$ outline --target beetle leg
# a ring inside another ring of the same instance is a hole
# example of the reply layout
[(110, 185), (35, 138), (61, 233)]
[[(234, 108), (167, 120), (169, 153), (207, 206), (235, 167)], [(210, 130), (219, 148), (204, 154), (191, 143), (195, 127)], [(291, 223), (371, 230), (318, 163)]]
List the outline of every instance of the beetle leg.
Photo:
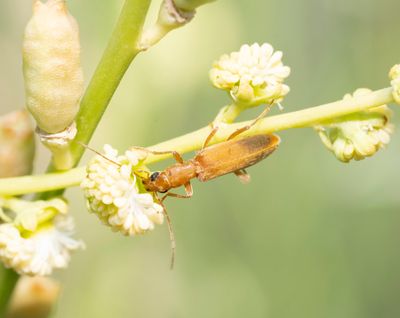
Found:
[(181, 155), (176, 151), (154, 151), (143, 147), (133, 146), (134, 147), (130, 147), (130, 149), (137, 149), (151, 154), (158, 155), (162, 155), (171, 154), (178, 163), (183, 163), (184, 161)]
[(190, 182), (189, 182), (184, 185), (186, 194), (185, 195), (169, 192), (168, 192), (162, 196), (161, 201), (162, 203), (167, 197), (184, 198), (189, 198), (193, 196), (193, 189)]
[(239, 179), (243, 184), (246, 184), (250, 182), (251, 178), (250, 176), (245, 169), (242, 169), (234, 171), (234, 173)]
[(171, 192), (168, 192), (162, 196), (161, 201), (162, 202), (168, 197), (172, 197), (185, 199), (188, 198), (192, 197), (192, 194), (187, 195), (183, 195)]
[(214, 125), (212, 122), (210, 125), (212, 129), (210, 133), (207, 137), (202, 147), (202, 149), (206, 148), (210, 142), (213, 137), (214, 137), (217, 132), (219, 128), (218, 126), (214, 126)]
[(170, 154), (171, 152), (173, 156), (178, 163), (183, 163), (184, 161), (181, 155), (176, 151), (169, 151)]
[(185, 189), (186, 195), (190, 197), (193, 196), (193, 188), (190, 182), (189, 182), (184, 185)]
[(253, 127), (258, 121), (267, 115), (271, 108), (274, 102), (273, 100), (270, 104), (268, 104), (261, 114), (257, 116), (257, 117), (253, 122), (248, 125), (245, 126), (238, 129), (229, 136), (227, 140), (230, 140)]

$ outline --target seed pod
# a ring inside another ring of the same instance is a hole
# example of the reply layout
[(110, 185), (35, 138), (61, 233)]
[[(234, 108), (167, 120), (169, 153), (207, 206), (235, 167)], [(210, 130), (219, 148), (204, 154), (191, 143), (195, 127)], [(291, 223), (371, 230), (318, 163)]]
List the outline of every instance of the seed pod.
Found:
[(78, 25), (73, 17), (69, 13), (64, 0), (49, 0), (45, 3), (36, 0), (33, 7), (33, 15), (26, 28), (23, 46), (23, 68), (25, 81), (26, 99), (27, 107), (34, 117), (40, 129), (48, 133), (55, 133), (63, 131), (73, 122), (79, 107), (79, 100), (83, 91), (83, 76), (80, 64), (80, 49)]

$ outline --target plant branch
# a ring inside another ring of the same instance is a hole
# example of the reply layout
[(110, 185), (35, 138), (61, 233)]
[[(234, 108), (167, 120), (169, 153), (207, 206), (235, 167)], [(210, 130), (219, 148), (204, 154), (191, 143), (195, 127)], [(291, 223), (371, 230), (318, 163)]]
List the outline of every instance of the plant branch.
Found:
[[(131, 63), (135, 57), (140, 51), (138, 44), (147, 13), (151, 0), (126, 0), (119, 18), (108, 45), (82, 99), (79, 113), (77, 114), (76, 121), (78, 131), (75, 140), (87, 144), (91, 138), (107, 107), (122, 78)], [(79, 143), (71, 143), (71, 150), (74, 166), (77, 165), (85, 150)], [(49, 166), (49, 171), (54, 171), (53, 166)]]
[[(0, 179), (0, 195), (7, 196), (15, 196), (30, 193), (51, 191), (64, 188), (70, 185), (78, 185), (84, 177), (86, 173), (84, 169), (80, 168), (76, 168), (67, 171), (48, 173), (40, 175), (29, 175), (20, 177), (4, 178)], [(62, 182), (65, 186), (61, 186)]]
[[(320, 123), (335, 119), (335, 118), (393, 102), (392, 88), (387, 88), (375, 91), (363, 96), (355, 97), (301, 110), (264, 118), (249, 130), (240, 135), (245, 136), (271, 133), (292, 128), (312, 127)], [(79, 185), (85, 175), (85, 167), (80, 167), (65, 172), (51, 173), (42, 175), (0, 179), (0, 195), (20, 195), (26, 193), (54, 190)], [(186, 153), (201, 148), (211, 129), (208, 125), (200, 129), (187, 134), (149, 147), (149, 149), (161, 151), (166, 150), (174, 150), (182, 153)], [(223, 141), (236, 130), (251, 123), (253, 121), (245, 121), (232, 124), (225, 124), (221, 126), (218, 132), (211, 142), (213, 144)], [(167, 155), (149, 155), (144, 164), (149, 164), (164, 160), (171, 156)]]

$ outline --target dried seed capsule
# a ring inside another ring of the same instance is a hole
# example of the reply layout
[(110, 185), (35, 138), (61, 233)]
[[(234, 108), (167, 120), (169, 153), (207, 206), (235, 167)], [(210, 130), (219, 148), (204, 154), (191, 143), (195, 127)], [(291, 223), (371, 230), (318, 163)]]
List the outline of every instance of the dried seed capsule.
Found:
[(50, 0), (45, 3), (36, 0), (33, 7), (33, 15), (26, 28), (23, 46), (23, 64), (26, 94), (26, 103), (29, 110), (35, 118), (40, 129), (48, 133), (55, 133), (63, 131), (73, 122), (79, 107), (79, 100), (83, 91), (83, 76), (80, 64), (80, 50), (78, 25), (68, 11), (64, 0)]

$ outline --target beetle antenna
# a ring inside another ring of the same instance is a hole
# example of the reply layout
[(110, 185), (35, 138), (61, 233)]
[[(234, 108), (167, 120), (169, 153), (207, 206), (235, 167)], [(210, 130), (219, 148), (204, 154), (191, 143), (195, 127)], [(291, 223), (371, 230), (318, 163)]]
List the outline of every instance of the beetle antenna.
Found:
[(175, 237), (172, 225), (172, 222), (167, 211), (165, 206), (162, 201), (158, 198), (157, 194), (155, 194), (158, 202), (160, 203), (163, 208), (163, 212), (165, 216), (167, 221), (169, 234), (171, 246), (171, 254), (170, 269), (172, 270), (174, 267), (176, 251), (176, 244)]
[(79, 144), (85, 148), (95, 153), (104, 159), (118, 166), (120, 166), (122, 165), (118, 163), (107, 157), (101, 153), (87, 145), (79, 141), (74, 141)]

